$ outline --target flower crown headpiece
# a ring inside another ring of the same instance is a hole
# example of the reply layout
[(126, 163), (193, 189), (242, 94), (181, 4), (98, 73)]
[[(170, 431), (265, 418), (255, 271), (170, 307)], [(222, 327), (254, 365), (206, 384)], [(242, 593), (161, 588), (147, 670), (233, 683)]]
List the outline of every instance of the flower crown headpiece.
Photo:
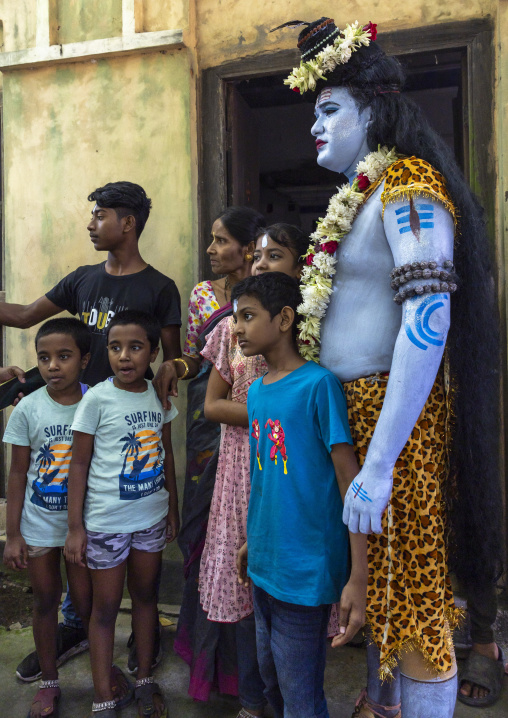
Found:
[[(294, 91), (302, 94), (309, 90), (315, 90), (318, 80), (326, 80), (326, 74), (333, 72), (337, 66), (345, 64), (350, 60), (352, 53), (356, 51), (362, 46), (368, 46), (371, 42), (376, 40), (377, 34), (377, 25), (371, 22), (362, 28), (356, 20), (353, 24), (348, 25), (342, 30), (336, 28), (319, 43), (302, 53), (302, 59), (299, 67), (295, 68), (284, 82)], [(324, 23), (316, 28), (300, 42), (299, 46), (320, 28), (334, 22), (328, 18)], [(306, 60), (306, 56), (310, 55), (314, 50), (325, 42), (329, 43), (312, 59)], [(293, 22), (279, 27), (290, 26), (296, 26)], [(306, 24), (296, 20), (300, 24)]]

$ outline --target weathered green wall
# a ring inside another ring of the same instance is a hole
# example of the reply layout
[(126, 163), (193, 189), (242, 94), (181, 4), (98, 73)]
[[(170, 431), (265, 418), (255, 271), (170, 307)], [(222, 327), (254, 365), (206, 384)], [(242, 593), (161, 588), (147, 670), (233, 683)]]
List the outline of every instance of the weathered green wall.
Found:
[(57, 43), (69, 43), (118, 36), (122, 35), (122, 0), (56, 0)]
[(4, 50), (6, 52), (16, 51), (36, 46), (36, 32), (37, 0), (0, 0), (0, 19), (3, 24)]

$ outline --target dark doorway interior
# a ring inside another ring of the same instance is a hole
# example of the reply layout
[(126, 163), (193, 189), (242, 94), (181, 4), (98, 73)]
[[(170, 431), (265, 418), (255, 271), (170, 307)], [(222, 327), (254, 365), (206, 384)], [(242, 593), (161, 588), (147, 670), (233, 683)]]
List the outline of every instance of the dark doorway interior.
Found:
[[(314, 105), (289, 90), (283, 83), (286, 73), (227, 82), (227, 127), (229, 139), (227, 154), (227, 180), (228, 204), (244, 204), (258, 208), (265, 215), (268, 222), (286, 221), (298, 225), (307, 233), (313, 232), (316, 219), (325, 213), (328, 202), (336, 187), (347, 179), (317, 165), (315, 143), (310, 131), (313, 121)], [(465, 129), (464, 125), (465, 107), (463, 92), (463, 73), (465, 49), (403, 55), (400, 59), (407, 71), (408, 79), (404, 90), (420, 107), (430, 123), (449, 144), (454, 151), (459, 163), (464, 166)]]

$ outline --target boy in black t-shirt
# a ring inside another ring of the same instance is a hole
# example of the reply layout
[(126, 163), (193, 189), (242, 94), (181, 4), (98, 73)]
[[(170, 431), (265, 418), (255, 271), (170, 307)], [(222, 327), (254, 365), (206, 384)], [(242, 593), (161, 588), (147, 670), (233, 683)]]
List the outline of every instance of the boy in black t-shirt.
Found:
[[(91, 220), (87, 226), (95, 251), (108, 251), (107, 260), (99, 264), (79, 267), (64, 278), (44, 296), (27, 305), (0, 303), (0, 325), (22, 328), (27, 328), (65, 310), (78, 316), (92, 330), (91, 361), (81, 377), (82, 381), (92, 386), (104, 380), (111, 374), (106, 347), (106, 330), (111, 319), (117, 312), (128, 309), (143, 311), (155, 316), (162, 326), (161, 337), (163, 362), (181, 356), (180, 339), (180, 296), (174, 281), (147, 264), (140, 255), (138, 241), (148, 218), (152, 203), (142, 186), (121, 180), (98, 188), (87, 197), (94, 204)], [(69, 657), (86, 649), (87, 643), (82, 626), (67, 595), (63, 607), (64, 623), (59, 625), (58, 642), (58, 665)], [(37, 680), (40, 676), (37, 653), (26, 656), (16, 671), (18, 678), (27, 682)]]
[(179, 293), (174, 281), (147, 264), (140, 255), (138, 241), (149, 215), (151, 202), (141, 186), (128, 182), (114, 182), (97, 189), (89, 195), (88, 200), (95, 203), (91, 220), (87, 228), (96, 251), (108, 251), (108, 258), (104, 263), (79, 267), (64, 278), (44, 296), (27, 305), (0, 303), (0, 325), (28, 328), (64, 310), (78, 316), (92, 331), (91, 361), (81, 379), (92, 386), (106, 379), (111, 373), (107, 357), (105, 333), (112, 316), (122, 310), (133, 309), (149, 313), (156, 317), (162, 327), (161, 341), (164, 361), (181, 356), (179, 332), (181, 324)]

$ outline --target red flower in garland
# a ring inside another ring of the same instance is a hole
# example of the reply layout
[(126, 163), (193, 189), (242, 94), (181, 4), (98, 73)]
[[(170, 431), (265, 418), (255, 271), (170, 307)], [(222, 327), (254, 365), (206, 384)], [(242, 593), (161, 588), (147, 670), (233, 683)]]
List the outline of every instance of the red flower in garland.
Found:
[(296, 87), (295, 87), (291, 89), (294, 90), (292, 91), (299, 93), (300, 93), (300, 89)]
[(310, 254), (306, 257), (306, 261), (305, 259), (307, 265), (310, 266), (312, 265), (315, 254)]
[(322, 249), (329, 254), (334, 254), (336, 251), (338, 247), (338, 242), (336, 241), (328, 241), (328, 242), (321, 244)]
[(362, 192), (366, 190), (369, 186), (371, 183), (367, 175), (361, 173), (357, 176), (358, 186), (359, 190)]
[(375, 41), (377, 37), (377, 24), (375, 24), (371, 22), (370, 22), (365, 26), (363, 28), (364, 31), (369, 31), (370, 33), (371, 41)]

